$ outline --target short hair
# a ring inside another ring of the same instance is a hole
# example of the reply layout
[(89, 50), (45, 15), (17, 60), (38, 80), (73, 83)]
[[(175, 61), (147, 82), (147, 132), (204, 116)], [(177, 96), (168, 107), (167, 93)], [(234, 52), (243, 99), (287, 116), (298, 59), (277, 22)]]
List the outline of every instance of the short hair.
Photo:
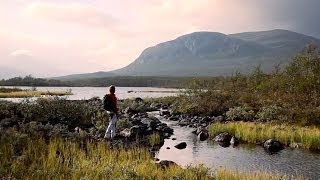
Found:
[(109, 88), (110, 92), (111, 90), (115, 91), (115, 86), (113, 85), (112, 84)]

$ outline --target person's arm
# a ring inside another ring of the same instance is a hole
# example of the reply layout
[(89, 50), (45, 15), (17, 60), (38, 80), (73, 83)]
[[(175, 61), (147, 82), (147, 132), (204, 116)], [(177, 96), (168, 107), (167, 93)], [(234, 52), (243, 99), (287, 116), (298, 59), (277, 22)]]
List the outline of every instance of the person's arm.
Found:
[(114, 101), (115, 107), (116, 115), (119, 116), (119, 111), (117, 103), (117, 98), (115, 96), (115, 103)]

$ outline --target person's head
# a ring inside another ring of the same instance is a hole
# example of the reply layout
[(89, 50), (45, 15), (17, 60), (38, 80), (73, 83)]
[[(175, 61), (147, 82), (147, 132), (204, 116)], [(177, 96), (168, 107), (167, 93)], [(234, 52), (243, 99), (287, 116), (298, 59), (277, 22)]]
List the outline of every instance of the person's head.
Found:
[(116, 93), (115, 92), (115, 86), (113, 85), (112, 84), (109, 88), (109, 92), (112, 94)]

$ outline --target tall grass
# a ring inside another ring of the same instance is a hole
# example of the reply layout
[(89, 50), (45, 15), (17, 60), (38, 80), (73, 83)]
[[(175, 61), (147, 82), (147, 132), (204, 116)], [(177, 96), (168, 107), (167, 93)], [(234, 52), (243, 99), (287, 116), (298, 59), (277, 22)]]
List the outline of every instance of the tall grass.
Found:
[(0, 98), (17, 98), (34, 97), (38, 97), (43, 95), (56, 96), (72, 95), (72, 93), (67, 91), (36, 91), (27, 90), (23, 91), (19, 91), (9, 92), (0, 93)]
[(47, 145), (43, 139), (29, 139), (28, 145), (24, 148), (21, 156), (16, 157), (14, 148), (9, 142), (1, 145), (0, 150), (0, 177), (8, 177), (20, 179), (79, 179), (83, 178), (88, 179), (175, 179), (212, 179), (208, 174), (208, 169), (201, 166), (192, 168), (184, 169), (177, 166), (171, 166), (165, 170), (154, 163), (150, 154), (147, 149), (142, 148), (122, 149), (111, 149), (105, 142), (93, 143), (87, 142), (84, 148), (77, 143), (60, 139), (54, 139)]
[(278, 140), (288, 146), (293, 146), (297, 143), (301, 143), (303, 148), (316, 150), (320, 150), (320, 128), (315, 126), (307, 127), (301, 127), (292, 125), (284, 124), (265, 123), (243, 122), (231, 122), (229, 123), (216, 123), (209, 126), (209, 132), (210, 136), (214, 136), (222, 132), (228, 132), (234, 135), (239, 139), (246, 142), (253, 143), (261, 143), (268, 139), (273, 138)]
[(271, 174), (266, 172), (258, 172), (246, 173), (238, 171), (234, 171), (225, 169), (221, 169), (217, 171), (216, 178), (218, 179), (237, 180), (256, 180), (254, 179), (263, 180), (285, 180), (296, 179), (300, 180), (305, 179), (302, 177), (295, 177), (295, 178), (290, 176), (274, 175)]
[(194, 180), (211, 179), (286, 179), (285, 176), (280, 176), (262, 172), (250, 173), (250, 174), (222, 169), (215, 171), (211, 171), (202, 165), (192, 167), (182, 168), (178, 166), (170, 166), (164, 169), (155, 163), (148, 150), (144, 148), (114, 149), (104, 142), (93, 143), (88, 141), (84, 143), (74, 142), (58, 138), (53, 139), (48, 142), (40, 138), (34, 139), (30, 138), (26, 138), (24, 144), (23, 150), (17, 156), (17, 148), (9, 141), (1, 143), (0, 150), (0, 178), (15, 179), (190, 179)]

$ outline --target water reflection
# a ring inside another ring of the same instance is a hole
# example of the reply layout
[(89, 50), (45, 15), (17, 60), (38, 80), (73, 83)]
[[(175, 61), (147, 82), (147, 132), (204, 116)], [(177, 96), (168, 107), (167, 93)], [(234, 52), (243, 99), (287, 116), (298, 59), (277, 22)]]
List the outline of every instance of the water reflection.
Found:
[[(263, 147), (250, 144), (241, 144), (236, 147), (228, 146), (230, 147), (222, 147), (212, 141), (199, 141), (195, 135), (191, 133), (192, 129), (184, 127), (179, 127), (170, 122), (166, 121), (169, 126), (173, 127), (175, 131), (173, 137), (178, 139), (176, 140), (166, 140), (164, 146), (160, 150), (156, 157), (162, 160), (171, 160), (183, 166), (199, 164), (203, 164), (213, 169), (224, 168), (245, 171), (266, 171), (274, 173), (308, 177), (314, 179), (320, 179), (320, 154), (311, 152), (307, 150), (287, 148), (277, 153), (271, 155), (265, 151)], [(179, 150), (173, 146), (181, 142), (187, 142), (187, 149)], [(170, 149), (166, 149), (166, 147), (170, 147)]]

